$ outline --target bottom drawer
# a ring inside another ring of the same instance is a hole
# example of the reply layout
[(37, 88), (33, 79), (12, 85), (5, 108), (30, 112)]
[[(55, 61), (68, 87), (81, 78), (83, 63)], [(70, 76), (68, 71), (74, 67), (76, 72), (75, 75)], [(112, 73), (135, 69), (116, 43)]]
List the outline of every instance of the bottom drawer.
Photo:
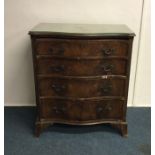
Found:
[(80, 100), (75, 101), (60, 99), (42, 99), (40, 102), (40, 115), (41, 119), (51, 119), (57, 121), (89, 121), (105, 119), (114, 120), (122, 119), (123, 117), (123, 108), (125, 105), (123, 100), (116, 99), (110, 100), (112, 99), (100, 100), (92, 100), (78, 101)]

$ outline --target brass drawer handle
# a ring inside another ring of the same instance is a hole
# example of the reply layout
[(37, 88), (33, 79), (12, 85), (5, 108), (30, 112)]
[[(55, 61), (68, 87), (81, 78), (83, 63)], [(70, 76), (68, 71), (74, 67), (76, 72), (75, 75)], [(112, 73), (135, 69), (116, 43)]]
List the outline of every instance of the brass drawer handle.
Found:
[(58, 93), (63, 92), (66, 90), (66, 86), (64, 85), (60, 85), (52, 84), (52, 87), (54, 91)]
[(53, 111), (57, 114), (60, 114), (66, 112), (66, 108), (64, 106), (63, 108), (53, 107)]
[(106, 85), (101, 87), (101, 92), (104, 92), (102, 93), (107, 94), (111, 92), (112, 90), (112, 85)]
[(113, 54), (114, 53), (114, 49), (104, 49), (102, 50), (104, 55), (107, 56), (109, 56)]
[(64, 65), (60, 65), (62, 66), (52, 66), (50, 67), (50, 71), (55, 72), (63, 72), (65, 69)]
[(50, 47), (49, 46), (48, 53), (55, 55), (63, 55), (64, 54), (64, 50), (65, 49), (61, 48), (57, 50), (53, 50), (53, 49), (54, 48)]
[(112, 107), (111, 106), (107, 106), (105, 109), (109, 111), (113, 110), (112, 109)]
[(97, 112), (100, 113), (106, 111), (111, 111), (112, 109), (112, 107), (111, 106), (107, 104), (108, 105), (103, 106), (105, 107), (101, 106), (97, 107)]
[(102, 107), (98, 107), (97, 110), (97, 112), (102, 112), (104, 108)]
[(53, 111), (57, 114), (61, 113), (60, 112), (60, 111), (57, 107), (53, 107)]
[(103, 64), (105, 65), (101, 66), (101, 69), (102, 67), (105, 72), (109, 72), (113, 70), (114, 68), (115, 67), (111, 64)]

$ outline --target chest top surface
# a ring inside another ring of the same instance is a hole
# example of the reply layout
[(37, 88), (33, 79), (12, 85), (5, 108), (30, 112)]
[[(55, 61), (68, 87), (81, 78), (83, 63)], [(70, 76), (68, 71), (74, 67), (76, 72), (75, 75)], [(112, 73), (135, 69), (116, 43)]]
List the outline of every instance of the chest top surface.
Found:
[(31, 35), (56, 35), (73, 36), (110, 36), (124, 36), (131, 37), (135, 36), (134, 32), (131, 30), (125, 25), (117, 25), (99, 24), (75, 24), (57, 23), (40, 23), (30, 30), (29, 33)]

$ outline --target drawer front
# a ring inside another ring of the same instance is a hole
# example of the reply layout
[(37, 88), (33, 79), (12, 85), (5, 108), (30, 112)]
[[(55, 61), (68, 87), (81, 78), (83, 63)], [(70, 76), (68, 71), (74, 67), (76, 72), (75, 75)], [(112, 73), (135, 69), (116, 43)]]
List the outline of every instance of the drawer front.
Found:
[(120, 56), (127, 56), (128, 54), (128, 41), (124, 40), (116, 40), (112, 39), (106, 40), (76, 40), (58, 39), (47, 39), (43, 38), (41, 39), (37, 39), (35, 43), (35, 47), (37, 54), (42, 55), (47, 55), (62, 56), (78, 57), (97, 56), (101, 57)]
[[(104, 96), (124, 96), (124, 94), (125, 80), (123, 79), (118, 78), (104, 79), (65, 79), (47, 78), (43, 78), (39, 80), (39, 90), (40, 96), (56, 96), (73, 97), (82, 98)], [(119, 92), (118, 90), (119, 88)]]
[(127, 61), (123, 59), (100, 59), (94, 60), (90, 59), (86, 60), (79, 60), (81, 61), (75, 60), (57, 59), (44, 58), (40, 58), (39, 60), (38, 58), (38, 74), (48, 74), (64, 76), (64, 75), (69, 76), (92, 76), (112, 74), (119, 75), (126, 75), (126, 71)]
[(40, 101), (40, 106), (41, 112), (40, 114), (42, 119), (51, 119), (73, 121), (89, 121), (105, 119), (121, 119), (123, 116), (123, 106), (125, 106), (124, 101), (120, 100), (103, 100), (97, 101), (93, 100), (81, 101), (74, 101), (50, 99), (44, 99)]

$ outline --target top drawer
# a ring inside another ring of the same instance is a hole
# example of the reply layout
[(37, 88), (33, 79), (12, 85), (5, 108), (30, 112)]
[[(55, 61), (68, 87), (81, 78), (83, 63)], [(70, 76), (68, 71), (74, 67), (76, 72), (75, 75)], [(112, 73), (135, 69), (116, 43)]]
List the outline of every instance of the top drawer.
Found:
[(99, 40), (85, 40), (65, 39), (61, 39), (43, 38), (39, 38), (41, 39), (36, 39), (35, 44), (35, 48), (36, 54), (41, 55), (50, 55), (57, 56), (76, 57), (85, 57), (90, 56), (104, 57), (119, 56), (123, 57), (124, 56), (128, 56), (128, 41), (126, 40), (109, 39)]

